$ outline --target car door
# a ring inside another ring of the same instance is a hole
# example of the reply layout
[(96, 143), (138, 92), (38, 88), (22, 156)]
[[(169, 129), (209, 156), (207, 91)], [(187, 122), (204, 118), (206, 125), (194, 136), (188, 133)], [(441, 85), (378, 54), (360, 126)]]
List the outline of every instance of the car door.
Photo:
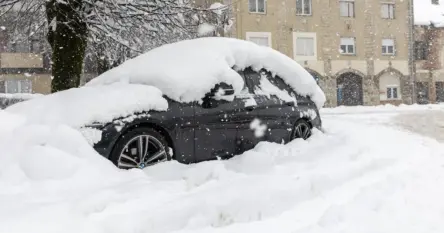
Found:
[(237, 148), (237, 132), (239, 128), (244, 126), (247, 122), (251, 121), (249, 115), (252, 108), (248, 108), (244, 99), (236, 97), (231, 101), (211, 98), (206, 100), (201, 104), (195, 104), (195, 123), (196, 127), (195, 132), (195, 158), (196, 162), (215, 159), (225, 159), (231, 157), (240, 152)]
[(194, 107), (193, 103), (181, 103), (171, 100), (165, 96), (169, 103), (168, 110), (159, 114), (167, 120), (162, 123), (171, 130), (169, 131), (173, 131), (176, 153), (174, 156), (177, 161), (188, 164), (194, 162), (194, 141), (195, 129), (193, 125), (194, 117)]
[[(236, 142), (235, 144), (236, 148), (236, 154), (240, 154), (244, 152), (253, 148), (258, 143), (262, 140), (261, 131), (258, 136), (256, 131), (259, 130), (260, 131), (260, 122), (257, 122), (258, 110), (261, 106), (261, 97), (254, 94), (253, 89), (254, 86), (252, 81), (248, 79), (250, 75), (250, 70), (248, 69), (244, 71), (239, 71), (239, 74), (243, 77), (245, 84), (243, 91), (235, 96), (235, 101), (241, 101), (243, 104), (243, 109), (235, 114), (235, 122), (237, 127)], [(259, 124), (255, 126), (254, 124)]]
[(273, 77), (270, 72), (263, 70), (257, 72), (250, 70), (245, 73), (251, 83), (257, 104), (258, 104), (255, 112), (262, 125), (264, 125), (267, 129), (261, 140), (279, 143), (286, 143), (288, 140), (288, 136), (292, 129), (292, 124), (291, 117), (295, 115), (297, 111), (296, 104), (296, 97), (291, 89), (286, 90), (286, 84), (277, 76)]

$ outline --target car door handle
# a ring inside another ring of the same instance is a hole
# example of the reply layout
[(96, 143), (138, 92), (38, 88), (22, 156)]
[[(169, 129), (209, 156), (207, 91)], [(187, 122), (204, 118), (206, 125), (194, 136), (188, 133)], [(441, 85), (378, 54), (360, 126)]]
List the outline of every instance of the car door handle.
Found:
[(252, 111), (257, 107), (253, 106), (249, 106), (244, 108), (248, 111)]
[(287, 101), (283, 103), (286, 105), (289, 106), (295, 106), (295, 103), (292, 101)]

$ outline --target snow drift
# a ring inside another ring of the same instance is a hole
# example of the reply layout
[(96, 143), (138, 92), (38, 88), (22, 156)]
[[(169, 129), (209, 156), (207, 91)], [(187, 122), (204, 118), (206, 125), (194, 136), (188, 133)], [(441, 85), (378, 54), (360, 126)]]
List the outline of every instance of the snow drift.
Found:
[(260, 46), (248, 41), (229, 38), (206, 37), (192, 40), (187, 40), (161, 46), (130, 60), (90, 81), (86, 86), (93, 86), (121, 82), (137, 83), (151, 85), (157, 87), (166, 95), (172, 99), (181, 102), (200, 101), (209, 90), (219, 83), (224, 82), (232, 85), (236, 93), (240, 93), (244, 84), (242, 77), (233, 69), (241, 70), (250, 67), (256, 70), (265, 69), (279, 76), (299, 94), (305, 96), (309, 96), (316, 104), (319, 109), (324, 105), (325, 95), (311, 75), (295, 61), (283, 54), (268, 47)]
[(3, 109), (9, 106), (19, 102), (28, 100), (34, 98), (38, 97), (43, 96), (42, 94), (38, 94), (22, 93), (12, 93), (14, 94), (6, 93), (0, 93), (0, 109)]
[(155, 166), (145, 171), (136, 170), (124, 171), (117, 170), (109, 161), (94, 152), (79, 132), (63, 125), (24, 124), (23, 117), (0, 111), (0, 123), (10, 123), (8, 128), (0, 127), (0, 232), (33, 233), (111, 233), (130, 232), (175, 233), (218, 232), (243, 233), (248, 232), (313, 233), (397, 232), (410, 233), (443, 231), (442, 217), (444, 186), (443, 156), (444, 146), (433, 140), (383, 125), (391, 121), (383, 116), (364, 114), (355, 116), (332, 115), (324, 120), (326, 131), (325, 135), (316, 131), (308, 141), (296, 140), (286, 145), (262, 143), (255, 148), (229, 161), (214, 161), (191, 165), (183, 165), (173, 161)]

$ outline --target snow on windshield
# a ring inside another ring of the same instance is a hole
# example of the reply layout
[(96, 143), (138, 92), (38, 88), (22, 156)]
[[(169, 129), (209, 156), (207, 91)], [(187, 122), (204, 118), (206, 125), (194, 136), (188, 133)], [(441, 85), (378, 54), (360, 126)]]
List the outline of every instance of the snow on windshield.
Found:
[(159, 47), (128, 61), (90, 81), (86, 86), (91, 86), (122, 82), (136, 83), (152, 85), (160, 89), (162, 93), (174, 100), (181, 102), (187, 102), (200, 101), (205, 95), (210, 90), (217, 84), (223, 82), (232, 85), (236, 94), (240, 93), (244, 86), (243, 78), (234, 70), (240, 70), (250, 67), (257, 71), (263, 68), (280, 77), (300, 95), (309, 96), (316, 104), (319, 109), (323, 106), (326, 98), (324, 94), (313, 78), (305, 69), (292, 59), (277, 51), (267, 47), (257, 45), (252, 42), (230, 38), (222, 38), (208, 37), (191, 40), (187, 40)]

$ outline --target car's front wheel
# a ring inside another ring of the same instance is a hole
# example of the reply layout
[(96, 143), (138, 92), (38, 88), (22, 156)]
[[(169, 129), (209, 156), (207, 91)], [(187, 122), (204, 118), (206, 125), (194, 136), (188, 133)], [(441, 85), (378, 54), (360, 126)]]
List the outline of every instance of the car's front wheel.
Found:
[(168, 149), (169, 148), (164, 136), (152, 129), (148, 128), (136, 128), (129, 131), (120, 137), (115, 146), (111, 154), (110, 159), (118, 168), (126, 169), (137, 168), (143, 169), (148, 166), (151, 166), (160, 162), (171, 160)]
[(293, 140), (294, 139), (300, 138), (304, 140), (308, 139), (312, 134), (312, 128), (310, 124), (304, 119), (300, 119), (295, 123), (291, 139)]

